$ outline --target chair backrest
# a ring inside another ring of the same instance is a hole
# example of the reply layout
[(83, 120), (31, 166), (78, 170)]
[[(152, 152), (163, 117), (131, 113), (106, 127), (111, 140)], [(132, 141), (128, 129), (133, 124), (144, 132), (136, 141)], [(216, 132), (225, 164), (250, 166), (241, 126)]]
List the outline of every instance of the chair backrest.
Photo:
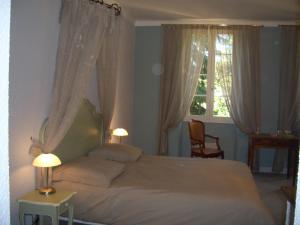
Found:
[(191, 119), (193, 120), (189, 122), (189, 128), (190, 140), (192, 145), (199, 144), (203, 146), (201, 147), (205, 147), (205, 124), (201, 121)]

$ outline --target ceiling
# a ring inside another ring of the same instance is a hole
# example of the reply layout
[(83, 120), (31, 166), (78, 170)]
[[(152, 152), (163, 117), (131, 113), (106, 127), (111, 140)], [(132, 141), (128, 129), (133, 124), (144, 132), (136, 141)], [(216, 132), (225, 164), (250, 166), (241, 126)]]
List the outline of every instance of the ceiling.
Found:
[(300, 0), (116, 0), (128, 14), (136, 21), (174, 20), (187, 19), (233, 19), (275, 21), (283, 21), (300, 20)]

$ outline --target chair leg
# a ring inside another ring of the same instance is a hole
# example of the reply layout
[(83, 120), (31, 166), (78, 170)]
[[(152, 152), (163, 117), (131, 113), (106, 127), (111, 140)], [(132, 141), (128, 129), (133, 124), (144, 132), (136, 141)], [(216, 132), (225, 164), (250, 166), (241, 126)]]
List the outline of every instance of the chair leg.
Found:
[(224, 152), (222, 152), (221, 155), (221, 159), (224, 159)]

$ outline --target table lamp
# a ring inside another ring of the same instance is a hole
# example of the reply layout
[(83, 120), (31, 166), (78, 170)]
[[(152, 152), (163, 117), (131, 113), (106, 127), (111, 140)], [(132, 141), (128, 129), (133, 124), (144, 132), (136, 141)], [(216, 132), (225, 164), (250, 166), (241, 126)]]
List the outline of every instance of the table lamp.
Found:
[(119, 138), (119, 143), (121, 143), (122, 139), (122, 137), (127, 136), (128, 136), (128, 133), (125, 129), (121, 128), (117, 128), (113, 130), (112, 135), (114, 136), (118, 136)]
[(33, 164), (33, 166), (37, 167), (41, 167), (43, 171), (43, 187), (41, 188), (39, 188), (39, 193), (45, 195), (55, 193), (56, 190), (52, 187), (50, 186), (51, 184), (51, 178), (49, 183), (49, 174), (52, 167), (60, 165), (61, 163), (60, 159), (55, 155), (50, 153), (44, 154), (46, 153), (42, 153), (34, 159)]

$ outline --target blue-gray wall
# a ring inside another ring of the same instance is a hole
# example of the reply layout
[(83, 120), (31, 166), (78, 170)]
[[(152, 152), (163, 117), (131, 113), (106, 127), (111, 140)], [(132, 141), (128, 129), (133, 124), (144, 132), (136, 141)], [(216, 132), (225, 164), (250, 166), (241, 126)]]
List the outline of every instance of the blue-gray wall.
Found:
[[(160, 77), (155, 72), (155, 67), (161, 60), (162, 34), (161, 27), (136, 27), (135, 63), (134, 92), (133, 129), (133, 144), (142, 148), (149, 154), (156, 154), (158, 147), (158, 129), (159, 107), (159, 99)], [(261, 51), (262, 113), (262, 126), (261, 130), (264, 132), (276, 132), (277, 126), (278, 88), (278, 84), (279, 70), (278, 66), (279, 62), (279, 28), (263, 28), (261, 35)], [(206, 132), (220, 137), (221, 146), (225, 152), (225, 158), (230, 159), (234, 159), (246, 162), (248, 145), (247, 138), (234, 124), (208, 123)], [(189, 156), (190, 150), (188, 135), (187, 123), (183, 122), (176, 128), (171, 131), (169, 137), (169, 149), (170, 155)], [(267, 167), (272, 166), (273, 150), (262, 151), (261, 158), (261, 165)]]

